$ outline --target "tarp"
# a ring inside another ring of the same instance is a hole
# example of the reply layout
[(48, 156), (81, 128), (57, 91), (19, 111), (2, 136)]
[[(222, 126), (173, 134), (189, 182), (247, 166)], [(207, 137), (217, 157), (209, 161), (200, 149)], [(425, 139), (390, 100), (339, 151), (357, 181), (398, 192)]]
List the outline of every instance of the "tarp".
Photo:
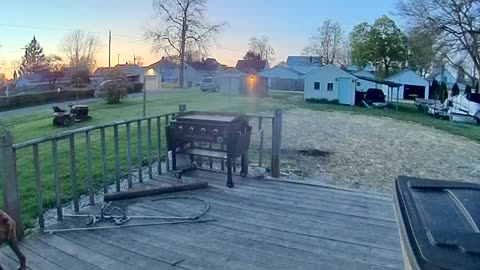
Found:
[[(464, 114), (467, 115), (474, 116), (480, 119), (480, 103), (474, 102), (470, 100), (465, 96), (467, 95), (458, 95), (451, 98), (452, 105), (451, 103), (450, 113)], [(476, 101), (476, 97), (470, 96), (468, 97), (473, 100), (474, 98)]]

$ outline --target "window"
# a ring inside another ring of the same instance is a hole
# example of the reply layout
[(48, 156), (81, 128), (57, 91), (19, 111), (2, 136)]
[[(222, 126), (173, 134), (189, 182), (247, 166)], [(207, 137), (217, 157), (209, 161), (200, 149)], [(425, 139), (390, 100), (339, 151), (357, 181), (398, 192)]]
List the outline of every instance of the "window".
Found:
[(320, 88), (320, 82), (314, 82), (314, 90), (319, 90)]
[(327, 91), (333, 91), (333, 83), (327, 83)]
[(447, 78), (448, 80), (447, 76), (444, 76), (444, 81), (447, 82), (448, 81)]
[(356, 84), (357, 86), (361, 86), (361, 82), (357, 82)]

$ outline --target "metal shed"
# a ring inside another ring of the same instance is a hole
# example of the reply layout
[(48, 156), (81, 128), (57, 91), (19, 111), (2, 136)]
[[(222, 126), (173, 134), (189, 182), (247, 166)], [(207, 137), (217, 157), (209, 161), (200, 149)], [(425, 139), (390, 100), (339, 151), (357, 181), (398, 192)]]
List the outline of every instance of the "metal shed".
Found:
[(223, 95), (245, 95), (258, 96), (262, 97), (268, 95), (268, 78), (262, 77), (258, 73), (254, 71), (250, 71), (248, 75), (236, 69), (232, 68), (227, 70), (218, 77), (219, 93)]

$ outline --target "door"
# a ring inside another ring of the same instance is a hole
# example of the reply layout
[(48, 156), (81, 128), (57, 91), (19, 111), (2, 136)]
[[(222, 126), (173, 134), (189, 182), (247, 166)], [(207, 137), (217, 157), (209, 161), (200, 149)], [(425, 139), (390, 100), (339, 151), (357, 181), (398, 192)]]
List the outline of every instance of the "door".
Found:
[(145, 88), (147, 91), (150, 90), (156, 90), (160, 88), (158, 84), (158, 77), (154, 75), (149, 75), (151, 76), (145, 76)]
[(352, 103), (352, 84), (351, 79), (345, 78), (339, 78), (338, 89), (338, 100), (339, 104), (351, 105)]

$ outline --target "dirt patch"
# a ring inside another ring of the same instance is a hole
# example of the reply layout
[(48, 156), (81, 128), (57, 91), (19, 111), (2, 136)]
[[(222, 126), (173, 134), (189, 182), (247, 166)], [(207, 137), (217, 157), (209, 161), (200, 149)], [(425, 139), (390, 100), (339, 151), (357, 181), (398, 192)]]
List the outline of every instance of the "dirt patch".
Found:
[[(404, 175), (436, 179), (457, 180), (475, 182), (480, 183), (480, 144), (465, 138), (414, 123), (400, 121), (385, 117), (374, 117), (343, 112), (335, 112), (315, 111), (295, 109), (286, 111), (284, 115), (282, 145), (282, 167), (289, 171), (298, 169), (302, 171), (306, 181), (316, 181), (386, 193), (390, 193), (394, 179), (399, 175)], [(271, 138), (265, 138), (266, 148), (270, 147)], [(299, 178), (298, 174), (292, 174), (292, 178)]]

